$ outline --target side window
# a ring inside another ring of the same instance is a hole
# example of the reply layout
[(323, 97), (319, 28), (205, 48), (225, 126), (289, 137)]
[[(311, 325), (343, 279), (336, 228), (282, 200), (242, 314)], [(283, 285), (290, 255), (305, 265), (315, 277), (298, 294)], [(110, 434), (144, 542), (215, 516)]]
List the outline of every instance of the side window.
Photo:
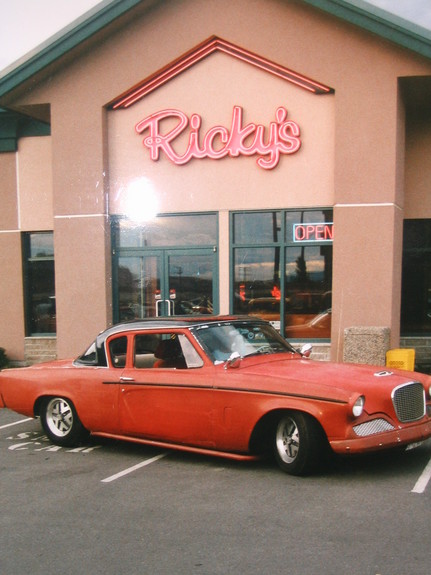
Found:
[(135, 368), (142, 369), (151, 368), (154, 366), (156, 359), (155, 354), (160, 338), (160, 334), (140, 334), (135, 336), (134, 343), (134, 355), (133, 364)]
[(127, 336), (122, 336), (117, 338), (113, 339), (109, 342), (109, 353), (112, 365), (116, 368), (124, 368), (126, 364), (127, 350)]
[(199, 354), (185, 335), (179, 335), (179, 339), (186, 363), (188, 368), (197, 368), (203, 366), (203, 361)]
[(134, 366), (139, 369), (154, 368), (162, 368), (181, 369), (201, 367), (204, 363), (199, 355), (185, 335), (168, 332), (169, 333), (149, 334), (140, 334), (135, 337), (134, 354)]

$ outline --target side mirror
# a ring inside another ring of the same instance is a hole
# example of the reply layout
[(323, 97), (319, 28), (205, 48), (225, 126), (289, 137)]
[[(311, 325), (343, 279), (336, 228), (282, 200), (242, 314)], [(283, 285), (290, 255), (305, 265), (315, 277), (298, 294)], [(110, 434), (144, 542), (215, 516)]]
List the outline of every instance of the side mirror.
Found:
[(225, 367), (225, 369), (232, 368), (238, 368), (241, 362), (241, 357), (239, 353), (240, 352), (234, 351), (230, 356), (226, 362)]
[(299, 351), (302, 356), (306, 358), (309, 358), (311, 354), (312, 350), (312, 345), (309, 343), (305, 344), (304, 344)]

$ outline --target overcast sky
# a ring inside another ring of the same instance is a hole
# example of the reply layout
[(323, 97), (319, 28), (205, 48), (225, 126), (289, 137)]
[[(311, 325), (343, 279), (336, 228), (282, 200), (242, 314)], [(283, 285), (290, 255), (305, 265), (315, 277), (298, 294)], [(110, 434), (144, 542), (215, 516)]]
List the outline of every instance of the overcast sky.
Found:
[[(87, 11), (99, 4), (101, 0), (0, 0), (0, 71), (13, 63)], [(431, 0), (367, 0), (373, 4), (427, 28), (431, 29)], [(353, 4), (356, 0), (351, 0)]]

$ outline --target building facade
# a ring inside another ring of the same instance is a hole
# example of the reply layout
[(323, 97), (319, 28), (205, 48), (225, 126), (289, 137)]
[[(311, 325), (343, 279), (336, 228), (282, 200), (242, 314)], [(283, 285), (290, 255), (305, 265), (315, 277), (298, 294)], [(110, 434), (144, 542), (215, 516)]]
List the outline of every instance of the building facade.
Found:
[[(181, 314), (241, 313), (266, 317), (292, 342), (313, 341), (315, 358), (369, 362), (376, 331), (385, 338), (380, 348), (414, 347), (421, 368), (431, 363), (431, 205), (429, 190), (431, 182), (431, 39), (420, 29), (356, 2), (314, 0), (112, 1), (103, 4), (0, 77), (0, 249), (2, 276), (0, 283), (0, 344), (13, 361), (31, 363), (45, 358), (74, 356), (107, 325), (128, 319)], [(346, 356), (346, 338), (352, 328), (357, 329), (358, 355)]]

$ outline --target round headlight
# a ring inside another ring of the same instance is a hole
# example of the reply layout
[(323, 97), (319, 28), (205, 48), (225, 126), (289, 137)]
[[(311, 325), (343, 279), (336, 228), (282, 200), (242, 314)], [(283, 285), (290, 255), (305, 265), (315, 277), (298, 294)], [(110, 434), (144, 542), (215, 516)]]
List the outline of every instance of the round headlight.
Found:
[(358, 398), (353, 405), (352, 412), (354, 417), (359, 417), (363, 412), (365, 400), (365, 396), (359, 396)]

